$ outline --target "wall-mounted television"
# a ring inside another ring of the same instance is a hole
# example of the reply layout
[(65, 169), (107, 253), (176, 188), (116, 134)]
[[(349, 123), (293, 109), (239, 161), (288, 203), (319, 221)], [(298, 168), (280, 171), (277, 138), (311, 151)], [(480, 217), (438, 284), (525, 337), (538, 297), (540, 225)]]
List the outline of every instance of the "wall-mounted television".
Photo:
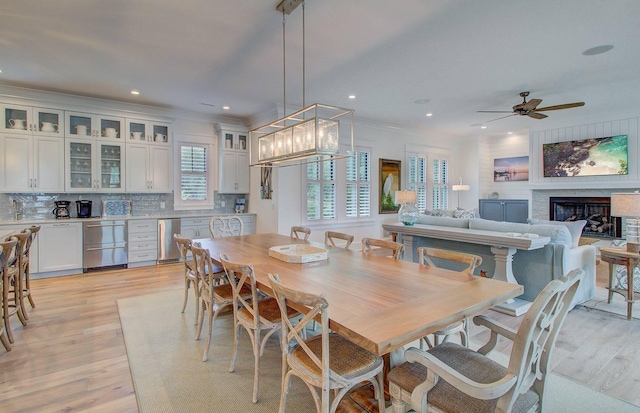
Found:
[(609, 175), (628, 175), (628, 135), (616, 135), (616, 136), (543, 144), (543, 165), (544, 177), (563, 177)]

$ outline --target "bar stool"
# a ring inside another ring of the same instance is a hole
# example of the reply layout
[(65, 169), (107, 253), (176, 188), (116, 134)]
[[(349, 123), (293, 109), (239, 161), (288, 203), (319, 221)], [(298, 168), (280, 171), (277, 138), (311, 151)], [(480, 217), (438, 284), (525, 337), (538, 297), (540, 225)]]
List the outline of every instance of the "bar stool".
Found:
[[(3, 282), (0, 282), (0, 300), (4, 301), (2, 292), (4, 291), (4, 275), (6, 260), (5, 254), (3, 249), (0, 249), (0, 280)], [(0, 340), (7, 351), (11, 351), (11, 347), (6, 334), (2, 323), (0, 323)]]
[(20, 276), (20, 267), (19, 260), (21, 242), (24, 243), (27, 237), (25, 234), (13, 234), (1, 243), (6, 260), (5, 262), (2, 283), (2, 313), (5, 332), (10, 343), (14, 342), (13, 336), (10, 323), (10, 317), (17, 313), (20, 322), (24, 325), (28, 324), (23, 314), (19, 299), (19, 291), (21, 287)]
[(30, 250), (37, 235), (41, 228), (41, 227), (37, 225), (21, 231), (23, 233), (29, 232), (30, 236), (26, 240), (24, 248), (21, 255), (21, 280), (20, 301), (24, 317), (28, 320), (28, 316), (26, 310), (25, 300), (28, 299), (32, 308), (35, 308), (35, 304), (31, 294), (30, 283)]

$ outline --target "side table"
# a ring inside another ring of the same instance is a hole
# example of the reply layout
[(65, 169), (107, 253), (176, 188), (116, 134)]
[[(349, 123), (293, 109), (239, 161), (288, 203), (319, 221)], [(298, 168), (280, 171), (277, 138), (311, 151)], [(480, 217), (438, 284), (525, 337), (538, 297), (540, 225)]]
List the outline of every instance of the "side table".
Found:
[[(609, 263), (609, 284), (608, 303), (611, 303), (613, 293), (617, 293), (626, 297), (627, 305), (627, 318), (629, 321), (632, 317), (632, 307), (636, 299), (633, 286), (633, 271), (640, 261), (640, 254), (628, 251), (622, 247), (600, 247), (601, 261)], [(614, 265), (624, 265), (627, 269), (627, 290), (614, 287)]]

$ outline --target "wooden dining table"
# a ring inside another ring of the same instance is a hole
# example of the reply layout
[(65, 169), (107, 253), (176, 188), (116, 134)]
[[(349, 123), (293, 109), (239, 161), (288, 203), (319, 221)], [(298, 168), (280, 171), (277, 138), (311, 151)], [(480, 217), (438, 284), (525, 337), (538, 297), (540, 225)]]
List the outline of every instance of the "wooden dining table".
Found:
[[(329, 325), (330, 329), (378, 355), (385, 355), (435, 331), (479, 313), (497, 304), (523, 293), (523, 287), (516, 284), (466, 274), (450, 270), (424, 266), (416, 263), (374, 255), (364, 254), (360, 251), (322, 245), (271, 233), (219, 238), (194, 239), (217, 260), (223, 252), (227, 254), (232, 262), (252, 263), (258, 287), (267, 294), (273, 294), (268, 279), (268, 273), (277, 273), (285, 286), (305, 292), (324, 295), (329, 303)], [(307, 263), (291, 263), (269, 256), (269, 247), (292, 244), (309, 244), (328, 249), (328, 259)]]

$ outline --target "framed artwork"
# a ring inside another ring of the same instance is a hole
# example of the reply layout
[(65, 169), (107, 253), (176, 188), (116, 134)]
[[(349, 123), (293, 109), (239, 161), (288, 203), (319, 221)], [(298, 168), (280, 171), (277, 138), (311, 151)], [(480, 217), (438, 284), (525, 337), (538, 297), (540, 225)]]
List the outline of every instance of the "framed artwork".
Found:
[(397, 160), (379, 159), (379, 214), (393, 214), (398, 212), (399, 206), (395, 204), (395, 192), (401, 189), (400, 185), (401, 179), (401, 161)]
[(494, 182), (529, 181), (529, 156), (519, 156), (521, 157), (499, 158), (494, 159)]
[(560, 177), (606, 175), (628, 175), (628, 142), (627, 135), (616, 135), (616, 136), (543, 144), (543, 165), (544, 177)]

